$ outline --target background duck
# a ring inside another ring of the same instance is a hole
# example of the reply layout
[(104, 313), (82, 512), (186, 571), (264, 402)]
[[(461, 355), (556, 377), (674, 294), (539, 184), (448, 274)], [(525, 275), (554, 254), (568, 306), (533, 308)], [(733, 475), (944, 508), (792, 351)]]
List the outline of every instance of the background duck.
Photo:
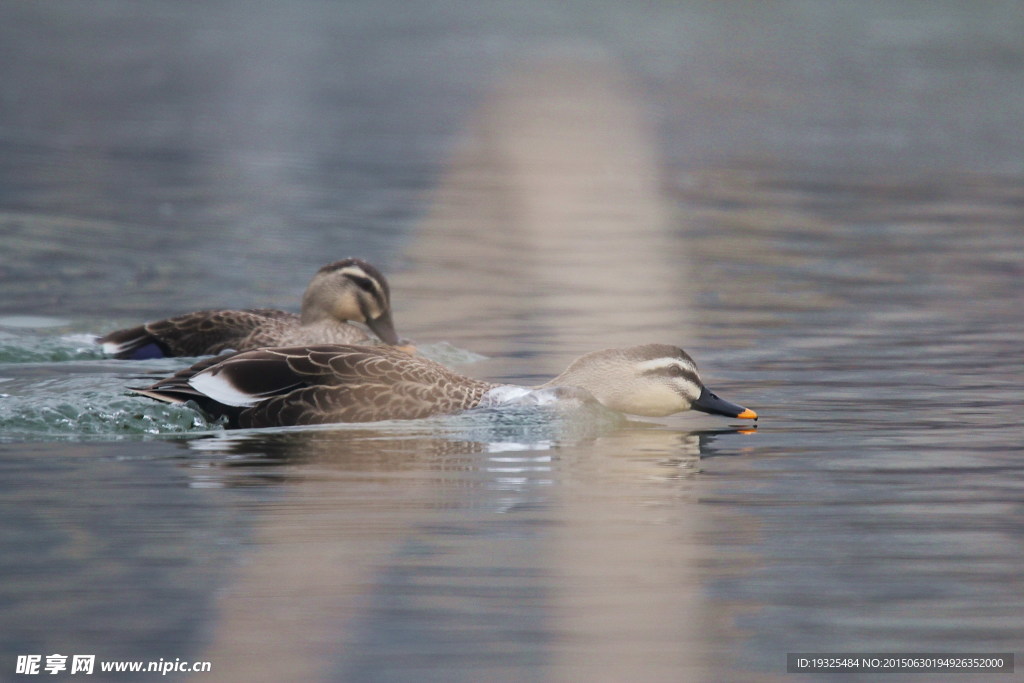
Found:
[[(176, 404), (191, 401), (213, 418), (227, 417), (228, 427), (263, 427), (424, 418), (502, 402), (511, 389), (528, 390), (469, 378), (421, 356), (412, 356), (396, 348), (329, 345), (266, 349), (206, 360), (135, 392), (162, 401)], [(703, 385), (693, 359), (683, 350), (672, 345), (650, 344), (619, 349), (596, 351), (577, 358), (562, 374), (535, 389), (570, 387), (581, 390), (610, 409), (640, 416), (663, 416), (691, 409), (731, 417), (757, 420), (756, 412), (720, 399)]]
[(105, 352), (117, 358), (138, 360), (163, 357), (219, 354), (227, 350), (242, 351), (271, 346), (365, 343), (372, 338), (364, 330), (348, 321), (363, 322), (386, 344), (399, 344), (391, 316), (389, 286), (384, 276), (374, 267), (361, 259), (347, 258), (320, 268), (304, 292), (300, 315), (274, 309), (203, 310), (108, 333), (97, 340)]

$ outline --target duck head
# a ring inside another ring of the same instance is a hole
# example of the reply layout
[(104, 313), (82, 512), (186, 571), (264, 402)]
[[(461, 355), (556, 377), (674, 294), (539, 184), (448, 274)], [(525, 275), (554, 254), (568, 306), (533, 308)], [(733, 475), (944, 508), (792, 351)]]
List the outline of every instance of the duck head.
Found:
[(607, 349), (586, 354), (572, 362), (565, 372), (543, 386), (576, 386), (586, 390), (605, 406), (615, 411), (643, 416), (660, 417), (688, 410), (693, 410), (730, 417), (756, 420), (758, 415), (754, 411), (721, 399), (705, 386), (700, 378), (696, 364), (686, 352), (675, 346), (659, 344), (649, 344), (619, 349)]
[(354, 321), (364, 323), (385, 343), (393, 345), (400, 343), (391, 316), (389, 287), (386, 278), (374, 267), (361, 259), (349, 258), (322, 267), (316, 274), (305, 291), (302, 302), (302, 324), (309, 324), (327, 319), (342, 321)]

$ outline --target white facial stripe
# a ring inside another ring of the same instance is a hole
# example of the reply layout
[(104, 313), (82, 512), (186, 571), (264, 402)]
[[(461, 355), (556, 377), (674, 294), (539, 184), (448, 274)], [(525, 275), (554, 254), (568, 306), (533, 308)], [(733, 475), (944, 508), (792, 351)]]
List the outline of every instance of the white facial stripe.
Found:
[(373, 280), (360, 266), (347, 266), (335, 272), (344, 275), (349, 275)]
[(646, 372), (672, 368), (677, 367), (687, 372), (696, 374), (696, 368), (680, 358), (665, 357), (639, 362), (636, 367), (641, 372)]
[(682, 387), (684, 387), (683, 395), (687, 397), (691, 402), (697, 399), (700, 395), (702, 390), (701, 386), (685, 378), (680, 378), (675, 381), (680, 383)]
[[(375, 306), (379, 308), (385, 296), (383, 288), (380, 282), (374, 277), (370, 275), (359, 266), (348, 266), (336, 272), (340, 275), (350, 277), (359, 288), (359, 291), (367, 295), (372, 299)], [(367, 292), (363, 287), (363, 283), (369, 282), (373, 292)], [(375, 316), (379, 314), (380, 310), (371, 311)]]
[(699, 396), (702, 389), (696, 369), (693, 364), (684, 359), (675, 357), (663, 357), (637, 363), (637, 367), (641, 374), (658, 376), (675, 386), (675, 390), (690, 401), (694, 400)]
[(222, 404), (231, 406), (244, 407), (253, 406), (262, 399), (241, 391), (225, 378), (222, 373), (215, 374), (208, 371), (199, 373), (188, 380), (189, 384), (199, 392)]

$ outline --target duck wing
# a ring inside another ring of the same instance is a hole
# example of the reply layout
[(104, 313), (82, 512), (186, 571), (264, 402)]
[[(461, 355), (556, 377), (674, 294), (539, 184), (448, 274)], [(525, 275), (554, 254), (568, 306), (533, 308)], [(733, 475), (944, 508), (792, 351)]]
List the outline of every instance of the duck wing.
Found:
[(273, 345), (300, 323), (297, 315), (274, 309), (249, 309), (245, 310), (208, 310), (194, 312), (109, 333), (98, 340), (105, 352), (117, 358), (138, 360), (165, 357), (213, 355), (227, 350), (252, 348)]
[(208, 359), (137, 392), (159, 400), (175, 402), (193, 401), (213, 417), (227, 415), (230, 426), (259, 427), (409, 419), (456, 412), (476, 406), (483, 395), (495, 385), (457, 374), (435, 362), (388, 347), (324, 345), (264, 349), (236, 354), (223, 359)]

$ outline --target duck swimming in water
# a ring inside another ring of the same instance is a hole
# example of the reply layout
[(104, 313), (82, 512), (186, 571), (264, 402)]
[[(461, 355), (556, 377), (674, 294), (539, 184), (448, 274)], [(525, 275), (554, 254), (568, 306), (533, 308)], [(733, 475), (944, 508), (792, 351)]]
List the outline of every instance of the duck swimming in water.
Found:
[(106, 353), (117, 358), (138, 360), (165, 357), (212, 355), (229, 350), (244, 351), (263, 347), (323, 344), (363, 344), (372, 341), (367, 332), (349, 321), (365, 323), (385, 344), (400, 344), (391, 316), (389, 285), (383, 275), (369, 263), (354, 257), (323, 266), (312, 279), (303, 296), (301, 315), (273, 309), (221, 310), (198, 311), (109, 333), (97, 340)]
[[(492, 383), (458, 374), (436, 362), (386, 346), (318, 345), (262, 349), (207, 359), (135, 392), (167, 403), (193, 402), (211, 418), (226, 418), (228, 427), (243, 428), (415, 419), (458, 412), (501, 402), (510, 390), (524, 392), (532, 389)], [(596, 351), (575, 359), (563, 373), (535, 389), (565, 388), (569, 394), (590, 397), (612, 410), (642, 416), (665, 416), (689, 409), (736, 418), (757, 420), (756, 412), (720, 399), (703, 385), (692, 357), (678, 347), (658, 343), (631, 347)]]

